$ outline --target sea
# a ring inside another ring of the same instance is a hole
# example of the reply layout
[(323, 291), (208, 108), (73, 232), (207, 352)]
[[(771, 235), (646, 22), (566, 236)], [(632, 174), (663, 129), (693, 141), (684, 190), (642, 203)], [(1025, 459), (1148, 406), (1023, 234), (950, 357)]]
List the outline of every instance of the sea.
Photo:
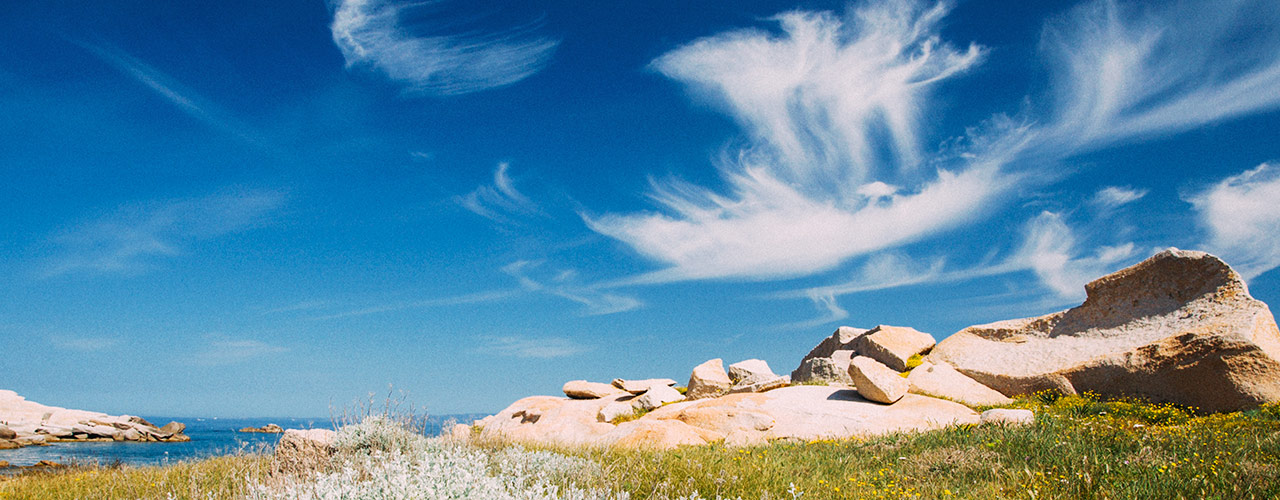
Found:
[[(174, 443), (120, 442), (83, 442), (55, 443), (45, 446), (31, 446), (10, 450), (0, 450), (0, 461), (7, 461), (12, 467), (28, 466), (46, 460), (64, 464), (98, 464), (157, 465), (244, 452), (271, 452), (282, 434), (240, 433), (239, 428), (260, 427), (273, 423), (285, 429), (334, 428), (331, 418), (182, 418), (142, 416), (158, 426), (173, 420), (186, 424), (185, 433), (192, 439), (188, 442)], [(425, 435), (438, 435), (451, 423), (471, 423), (487, 414), (455, 414), (426, 417), (421, 423)]]

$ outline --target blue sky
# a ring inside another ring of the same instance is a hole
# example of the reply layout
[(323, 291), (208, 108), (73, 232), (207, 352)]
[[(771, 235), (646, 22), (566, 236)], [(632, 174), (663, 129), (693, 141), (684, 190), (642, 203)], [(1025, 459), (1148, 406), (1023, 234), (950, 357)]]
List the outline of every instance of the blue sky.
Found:
[(1280, 304), (1280, 30), (1280, 4), (1266, 1), (1180, 2), (854, 2), (407, 2), (364, 0), (250, 2), (20, 1), (0, 5), (0, 252), (0, 323), (6, 388), (48, 404), (123, 413), (192, 416), (322, 416), (391, 385), (430, 414), (495, 411), (525, 394), (556, 394), (564, 380), (688, 376), (689, 368), (709, 358), (763, 358), (783, 374), (835, 326), (909, 325), (942, 338), (968, 325), (1051, 312), (1079, 303), (1085, 282), (1172, 246), (1216, 252), (1245, 275), (1256, 298)]

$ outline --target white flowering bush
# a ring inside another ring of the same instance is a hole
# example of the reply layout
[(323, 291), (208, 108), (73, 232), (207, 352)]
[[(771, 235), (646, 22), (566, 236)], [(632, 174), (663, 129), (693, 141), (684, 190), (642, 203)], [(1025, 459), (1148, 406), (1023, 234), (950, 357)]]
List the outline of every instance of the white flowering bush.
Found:
[[(284, 477), (271, 484), (253, 484), (249, 498), (256, 500), (432, 500), (455, 499), (493, 500), (629, 500), (628, 492), (612, 492), (575, 486), (603, 473), (601, 466), (590, 460), (547, 451), (531, 451), (515, 446), (495, 450), (485, 449), (440, 438), (426, 438), (385, 417), (375, 416), (341, 429), (335, 439), (337, 449), (332, 468), (301, 477)], [(706, 500), (695, 491), (673, 500)]]

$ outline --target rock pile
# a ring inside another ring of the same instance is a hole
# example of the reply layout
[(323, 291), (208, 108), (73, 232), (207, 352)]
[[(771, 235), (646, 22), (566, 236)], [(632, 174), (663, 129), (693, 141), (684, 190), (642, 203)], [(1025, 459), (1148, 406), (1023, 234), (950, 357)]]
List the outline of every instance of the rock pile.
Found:
[(1009, 405), (1009, 397), (1041, 390), (1071, 393), (1090, 391), (1109, 396), (1135, 396), (1218, 411), (1244, 409), (1280, 399), (1280, 332), (1267, 306), (1249, 296), (1243, 280), (1223, 262), (1208, 254), (1171, 249), (1132, 267), (1087, 284), (1088, 299), (1080, 307), (1047, 316), (969, 327), (936, 344), (932, 335), (907, 327), (881, 325), (868, 330), (842, 326), (812, 349), (789, 378), (775, 375), (764, 360), (752, 359), (725, 366), (720, 358), (695, 366), (683, 396), (670, 379), (616, 380), (607, 385), (574, 380), (563, 387), (567, 398), (538, 396), (521, 399), (498, 414), (476, 421), (480, 438), (559, 446), (671, 447), (721, 442), (728, 446), (749, 446), (777, 440), (837, 439), (933, 429), (960, 424), (1035, 425), (1035, 416), (1028, 410), (997, 408), (978, 414), (970, 407)]
[(32, 445), (42, 445), (55, 442), (96, 441), (190, 441), (189, 437), (183, 434), (185, 427), (182, 423), (172, 422), (162, 427), (158, 427), (137, 416), (113, 416), (101, 413), (48, 406), (29, 401), (10, 390), (0, 390), (0, 449), (15, 448)]

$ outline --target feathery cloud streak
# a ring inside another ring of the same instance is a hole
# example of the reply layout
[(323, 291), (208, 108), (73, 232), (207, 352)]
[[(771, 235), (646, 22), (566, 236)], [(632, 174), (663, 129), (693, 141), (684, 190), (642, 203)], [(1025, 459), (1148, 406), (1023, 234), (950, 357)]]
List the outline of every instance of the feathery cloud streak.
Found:
[(514, 183), (507, 173), (509, 167), (509, 163), (503, 162), (498, 165), (494, 172), (492, 185), (483, 185), (466, 195), (454, 197), (455, 202), (473, 213), (500, 223), (510, 222), (507, 215), (528, 215), (538, 213), (538, 208), (532, 201), (516, 189)]
[(905, 244), (973, 219), (993, 197), (1013, 184), (999, 169), (1025, 141), (1023, 126), (1010, 122), (998, 124), (999, 137), (975, 138), (971, 150), (955, 157), (950, 169), (924, 169), (919, 150), (919, 116), (932, 85), (974, 67), (983, 51), (973, 44), (962, 50), (941, 41), (934, 33), (947, 8), (940, 4), (927, 8), (902, 0), (854, 11), (845, 20), (826, 13), (793, 12), (777, 16), (782, 32), (779, 36), (750, 29), (698, 40), (654, 61), (657, 70), (717, 97), (750, 134), (752, 145), (718, 164), (731, 192), (728, 196), (679, 181), (654, 181), (652, 198), (669, 213), (586, 216), (592, 229), (627, 243), (641, 253), (670, 267), (642, 278), (641, 282), (710, 278), (763, 279), (803, 275), (832, 268), (852, 256)]
[(189, 116), (220, 132), (261, 148), (267, 146), (260, 140), (261, 134), (234, 117), (229, 113), (178, 82), (161, 71), (122, 50), (109, 45), (96, 45), (80, 42), (74, 42), (117, 70), (145, 86)]
[(113, 213), (71, 228), (56, 235), (53, 240), (61, 249), (51, 260), (45, 274), (50, 276), (82, 271), (109, 273), (139, 271), (157, 258), (181, 254), (187, 245), (247, 229), (260, 222), (284, 202), (284, 194), (270, 191), (238, 191), (196, 198), (128, 205), (119, 208)]
[(333, 39), (342, 52), (348, 67), (369, 67), (383, 74), (389, 79), (403, 85), (410, 94), (443, 95), (464, 94), (509, 85), (536, 73), (547, 63), (557, 45), (556, 41), (531, 35), (528, 28), (490, 34), (460, 33), (432, 33), (419, 23), (410, 22), (412, 18), (431, 14), (434, 2), (398, 2), (394, 0), (340, 0), (335, 7), (331, 30)]
[[(1280, 56), (1276, 33), (1240, 33), (1239, 16), (1276, 19), (1280, 4), (1253, 1), (1189, 2), (1158, 11), (1142, 11), (1110, 1), (1093, 2), (1075, 9), (1046, 27), (1042, 46), (1052, 67), (1050, 107), (1041, 118), (1008, 119), (999, 114), (973, 130), (960, 147), (927, 154), (918, 146), (924, 133), (916, 117), (931, 107), (930, 86), (969, 70), (983, 58), (982, 48), (959, 49), (941, 40), (936, 31), (948, 8), (902, 0), (863, 7), (842, 19), (827, 13), (792, 12), (778, 16), (779, 35), (748, 29), (702, 39), (655, 60), (656, 69), (717, 99), (744, 126), (751, 144), (717, 165), (728, 186), (727, 195), (678, 181), (654, 181), (651, 195), (664, 212), (583, 216), (592, 229), (626, 243), (666, 267), (635, 281), (646, 282), (715, 278), (767, 279), (815, 274), (855, 257), (900, 247), (993, 213), (1011, 189), (1054, 177), (1053, 165), (1076, 154), (1274, 108), (1280, 104)], [(1000, 271), (1034, 270), (1054, 292), (1075, 296), (1067, 285), (1077, 273), (1118, 262), (1118, 253), (1081, 257), (1061, 253), (1073, 247), (1060, 220), (1040, 216), (1026, 229), (1029, 247), (1016, 250), (998, 266), (932, 273), (897, 281), (907, 283)], [(1142, 196), (1140, 191), (1114, 192), (1099, 201), (1118, 206)], [(821, 307), (837, 311), (825, 293), (813, 296)], [(827, 291), (866, 289), (856, 284)], [(1205, 19), (1192, 25), (1177, 19)]]

